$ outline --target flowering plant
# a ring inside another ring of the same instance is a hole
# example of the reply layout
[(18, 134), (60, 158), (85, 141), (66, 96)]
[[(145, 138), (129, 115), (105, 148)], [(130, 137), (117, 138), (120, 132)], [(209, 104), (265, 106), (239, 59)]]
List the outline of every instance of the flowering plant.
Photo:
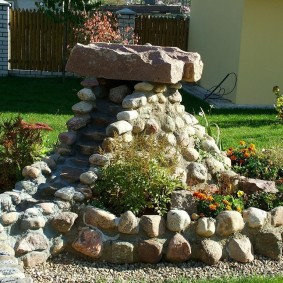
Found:
[(42, 123), (34, 123), (34, 124), (26, 122), (19, 116), (12, 119), (0, 122), (0, 191), (4, 191), (10, 189), (21, 176), (21, 171), (23, 167), (34, 162), (47, 153), (47, 149), (44, 144), (45, 140), (42, 134), (42, 130), (50, 131), (53, 129), (46, 124)]
[(276, 104), (274, 106), (277, 112), (278, 112), (277, 116), (276, 116), (278, 120), (282, 123), (283, 121), (283, 96), (281, 93), (280, 95), (280, 90), (278, 86), (274, 86), (273, 89), (273, 93), (275, 94), (276, 98)]
[(243, 210), (244, 206), (244, 201), (245, 195), (243, 191), (238, 191), (236, 194), (232, 195), (228, 195), (214, 194), (210, 195), (200, 192), (194, 192), (193, 196), (196, 198), (197, 202), (197, 210), (200, 216), (203, 217), (215, 217), (221, 212), (227, 210), (234, 210), (240, 212)]
[(230, 147), (227, 151), (227, 155), (231, 160), (232, 166), (234, 171), (240, 174), (250, 178), (257, 178), (267, 180), (276, 180), (278, 177), (278, 172), (279, 168), (273, 161), (268, 154), (265, 154), (265, 151), (257, 151), (255, 145), (252, 143), (247, 145), (245, 141), (240, 141), (239, 146), (234, 148)]

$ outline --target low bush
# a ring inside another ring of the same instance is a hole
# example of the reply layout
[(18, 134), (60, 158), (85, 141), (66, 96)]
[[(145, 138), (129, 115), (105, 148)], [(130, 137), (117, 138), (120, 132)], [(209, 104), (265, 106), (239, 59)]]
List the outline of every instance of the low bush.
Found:
[(244, 176), (251, 178), (256, 178), (266, 180), (279, 180), (282, 176), (282, 162), (281, 158), (275, 158), (276, 154), (271, 154), (272, 150), (257, 151), (255, 145), (251, 144), (247, 145), (244, 141), (240, 141), (239, 146), (235, 147), (230, 147), (227, 151), (227, 155), (231, 160), (232, 165), (232, 169), (236, 172)]
[(24, 166), (31, 164), (47, 153), (47, 149), (44, 144), (44, 138), (42, 134), (42, 130), (52, 130), (47, 124), (39, 123), (32, 124), (25, 122), (19, 115), (17, 117), (2, 121), (0, 124), (0, 190), (5, 191), (13, 188), (15, 182), (21, 178), (21, 172)]
[(167, 212), (171, 193), (178, 187), (182, 187), (180, 178), (174, 175), (177, 164), (177, 159), (174, 154), (169, 156), (168, 148), (168, 144), (165, 139), (154, 135), (139, 135), (134, 137), (133, 141), (127, 144), (124, 143), (123, 147), (115, 146), (115, 151), (112, 152), (112, 158), (109, 166), (105, 167), (103, 170), (102, 180), (95, 182), (94, 192), (99, 195), (99, 199), (105, 207), (107, 207), (114, 213), (119, 214), (129, 210), (138, 215), (145, 213), (150, 213), (162, 215)]
[(197, 211), (200, 216), (211, 217), (216, 217), (220, 212), (228, 210), (234, 210), (240, 212), (244, 209), (245, 197), (245, 196), (244, 192), (240, 191), (233, 195), (228, 195), (214, 194), (210, 195), (200, 192), (195, 192), (193, 195), (197, 201)]

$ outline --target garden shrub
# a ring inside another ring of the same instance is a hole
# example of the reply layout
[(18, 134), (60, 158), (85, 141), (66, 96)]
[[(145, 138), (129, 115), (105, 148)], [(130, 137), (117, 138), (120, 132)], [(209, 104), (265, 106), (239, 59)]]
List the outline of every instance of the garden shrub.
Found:
[(255, 207), (263, 210), (268, 211), (276, 207), (283, 205), (283, 194), (281, 193), (277, 193), (261, 192), (257, 192), (250, 195), (249, 196), (246, 200), (245, 205), (247, 207)]
[(282, 124), (283, 120), (283, 96), (281, 93), (280, 95), (280, 90), (278, 86), (274, 86), (273, 89), (273, 93), (274, 93), (276, 97), (276, 101), (275, 108), (278, 113), (277, 116), (277, 118)]
[(78, 42), (87, 44), (90, 43), (100, 42), (130, 44), (137, 44), (137, 38), (134, 33), (133, 28), (128, 27), (121, 33), (118, 28), (118, 24), (117, 19), (111, 12), (107, 12), (95, 11), (93, 14), (85, 13), (82, 16), (84, 20), (82, 21), (83, 23), (78, 27), (74, 28), (74, 32), (76, 35)]
[(254, 144), (247, 145), (244, 141), (240, 141), (239, 147), (232, 147), (227, 150), (227, 155), (231, 160), (233, 170), (238, 173), (244, 176), (251, 178), (256, 178), (266, 180), (276, 180), (280, 178), (282, 174), (282, 168), (281, 170), (282, 165), (278, 159), (276, 163), (274, 160), (274, 156), (269, 155), (270, 151), (257, 151)]
[(193, 196), (194, 196), (197, 201), (197, 212), (198, 212), (200, 216), (211, 217), (216, 217), (220, 212), (228, 210), (234, 210), (240, 212), (244, 209), (244, 200), (246, 196), (243, 191), (238, 191), (238, 192), (232, 195), (228, 195), (216, 194), (209, 195), (201, 192), (194, 192)]
[(98, 195), (100, 201), (114, 213), (119, 214), (129, 210), (139, 216), (145, 212), (163, 215), (167, 212), (171, 193), (178, 187), (182, 187), (180, 179), (174, 175), (177, 164), (177, 159), (174, 154), (168, 157), (168, 143), (165, 139), (155, 135), (136, 135), (131, 143), (120, 145), (116, 144), (115, 149), (112, 153), (112, 158), (109, 165), (103, 169), (102, 179), (96, 182), (94, 186), (94, 193)]
[(27, 165), (31, 164), (47, 153), (47, 149), (44, 145), (44, 138), (42, 134), (42, 130), (52, 130), (47, 124), (39, 123), (31, 124), (26, 122), (19, 116), (0, 122), (0, 190), (5, 191), (13, 188), (15, 182), (21, 178), (21, 170)]

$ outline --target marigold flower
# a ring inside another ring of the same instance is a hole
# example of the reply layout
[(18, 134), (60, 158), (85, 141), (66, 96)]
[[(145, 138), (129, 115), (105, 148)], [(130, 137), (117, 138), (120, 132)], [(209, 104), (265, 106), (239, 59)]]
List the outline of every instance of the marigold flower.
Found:
[(207, 197), (205, 194), (198, 192), (194, 192), (193, 196), (201, 200), (205, 200)]
[(242, 211), (240, 207), (238, 207), (235, 209), (239, 212), (241, 212)]
[(228, 200), (224, 199), (223, 201), (222, 199), (222, 203), (226, 205), (230, 206), (231, 204)]
[(245, 158), (249, 158), (250, 156), (251, 155), (247, 152), (245, 152), (244, 155)]
[(242, 197), (244, 194), (244, 192), (240, 190), (237, 192), (237, 196), (239, 197)]
[(227, 205), (226, 208), (226, 210), (232, 210), (231, 206), (229, 205)]
[(217, 209), (217, 206), (214, 204), (210, 204), (209, 207), (209, 209), (213, 211)]
[(241, 146), (245, 146), (246, 144), (246, 142), (242, 140), (241, 139), (240, 144)]
[(211, 196), (208, 196), (206, 199), (211, 202), (212, 201), (215, 199)]
[(248, 149), (251, 151), (255, 151), (255, 144), (251, 143)]
[(235, 155), (231, 155), (233, 156), (230, 156), (230, 159), (233, 161), (237, 160), (237, 157)]

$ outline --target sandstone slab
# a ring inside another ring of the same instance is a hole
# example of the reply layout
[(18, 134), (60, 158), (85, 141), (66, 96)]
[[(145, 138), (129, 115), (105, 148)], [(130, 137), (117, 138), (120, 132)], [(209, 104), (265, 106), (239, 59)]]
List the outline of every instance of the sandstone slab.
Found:
[[(66, 66), (67, 72), (73, 72), (81, 76), (121, 80), (132, 80), (147, 81), (165, 83), (170, 83), (174, 84), (182, 80), (190, 82), (198, 81), (201, 77), (203, 66), (199, 54), (182, 51), (178, 48), (174, 47), (167, 47), (140, 45), (125, 45), (106, 43), (97, 43), (86, 45), (78, 44), (73, 48)], [(108, 68), (114, 64), (116, 68)]]

